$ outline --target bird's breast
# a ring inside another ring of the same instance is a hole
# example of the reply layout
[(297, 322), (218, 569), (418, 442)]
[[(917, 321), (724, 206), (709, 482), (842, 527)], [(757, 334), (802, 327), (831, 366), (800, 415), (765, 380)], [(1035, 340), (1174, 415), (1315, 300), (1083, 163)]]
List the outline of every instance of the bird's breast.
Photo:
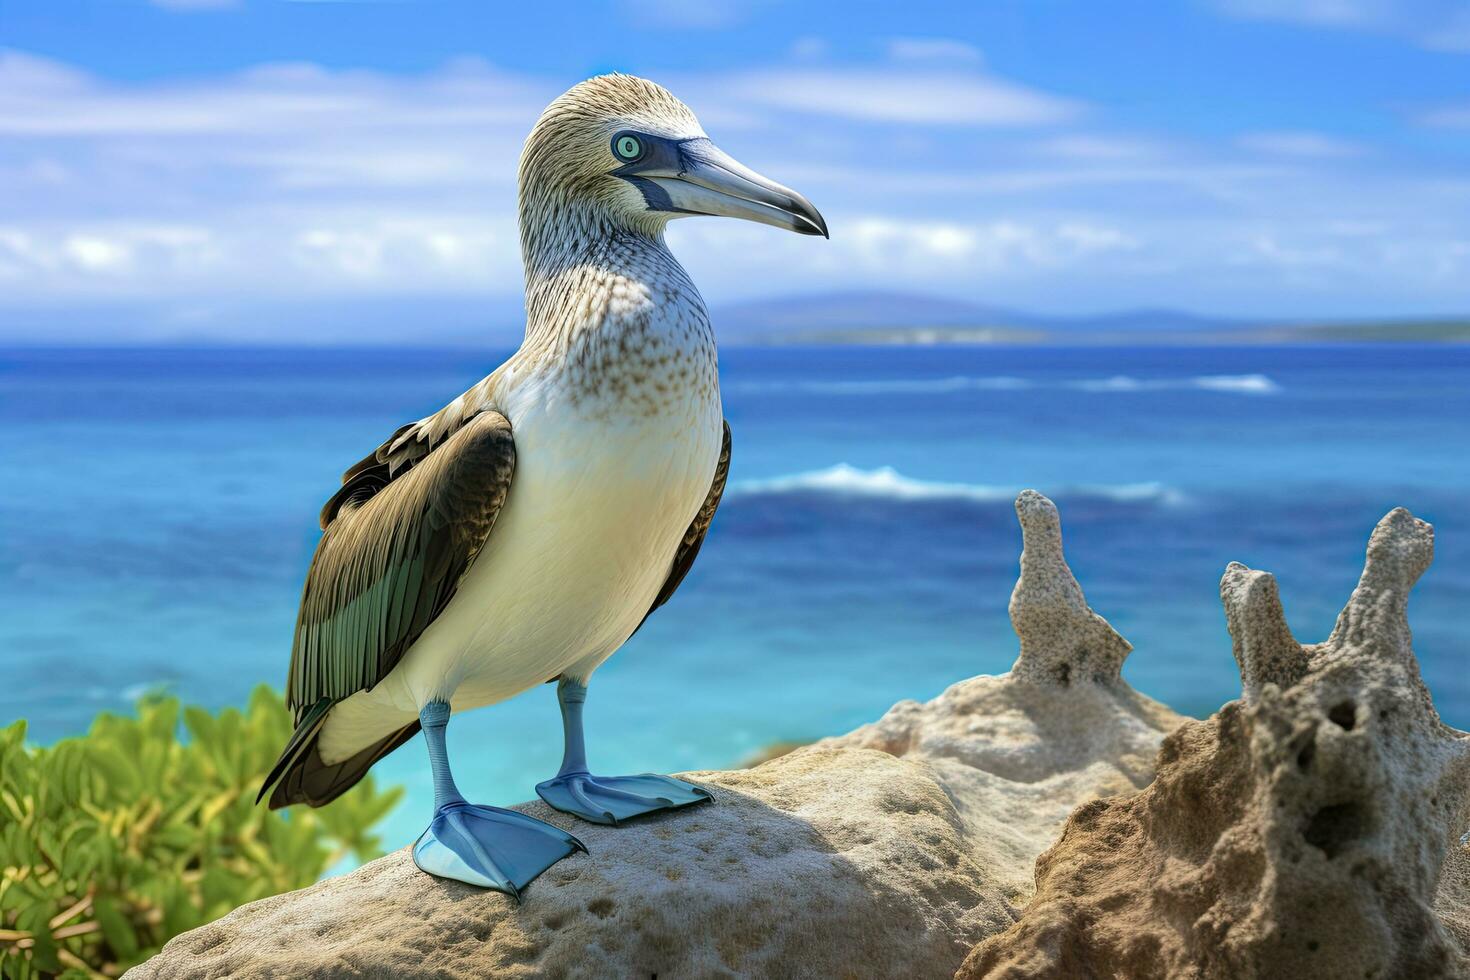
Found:
[(487, 542), (468, 571), (455, 598), (422, 638), (408, 658), (428, 667), (414, 687), (452, 694), (456, 710), (498, 700), (552, 678), (573, 665), (599, 662), (617, 649), (637, 627), (668, 576), (677, 547), (711, 489), (723, 435), (717, 388), (712, 398), (692, 397), (658, 412), (613, 414), (599, 401), (575, 401), (549, 389), (509, 406), (518, 457), (509, 495)]

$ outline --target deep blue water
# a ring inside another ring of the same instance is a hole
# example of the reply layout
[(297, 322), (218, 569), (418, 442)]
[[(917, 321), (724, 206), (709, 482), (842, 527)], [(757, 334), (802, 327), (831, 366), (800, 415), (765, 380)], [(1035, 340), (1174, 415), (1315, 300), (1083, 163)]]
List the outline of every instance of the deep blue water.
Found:
[[(1216, 587), (1231, 559), (1277, 573), (1292, 626), (1304, 643), (1324, 638), (1357, 577), (1368, 532), (1387, 509), (1402, 504), (1437, 526), (1437, 558), (1410, 603), (1416, 648), (1445, 720), (1470, 728), (1470, 677), (1464, 621), (1470, 590), (1470, 347), (1315, 347), (1118, 349), (1054, 348), (727, 350), (722, 366), (726, 413), (735, 431), (732, 485), (699, 562), (674, 601), (597, 674), (588, 707), (593, 766), (607, 772), (729, 766), (776, 740), (817, 738), (872, 719), (901, 697), (929, 698), (960, 677), (1006, 670), (1017, 648), (1005, 614), (1020, 545), (1010, 501), (1018, 488), (1037, 487), (1060, 504), (1070, 561), (1094, 606), (1136, 645), (1124, 673), (1140, 690), (1201, 716), (1239, 693)], [(161, 683), (210, 706), (238, 702), (259, 681), (283, 682), (300, 585), (316, 535), (316, 512), (341, 472), (400, 424), (436, 409), (500, 361), (480, 351), (147, 351), (0, 352), (0, 724), (26, 716), (38, 741), (82, 731), (97, 710), (125, 708), (138, 693)], [(455, 720), (451, 733), (462, 788), (484, 803), (523, 800), (558, 764), (561, 731), (550, 686)], [(379, 765), (413, 794), (391, 819), (390, 842), (405, 843), (422, 827), (431, 790), (417, 743)]]

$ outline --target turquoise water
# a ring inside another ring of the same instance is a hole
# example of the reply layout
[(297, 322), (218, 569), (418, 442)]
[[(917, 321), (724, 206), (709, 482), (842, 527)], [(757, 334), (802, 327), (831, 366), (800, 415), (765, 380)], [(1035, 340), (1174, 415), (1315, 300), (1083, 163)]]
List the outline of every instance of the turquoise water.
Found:
[[(1062, 508), (1069, 558), (1093, 605), (1136, 645), (1124, 673), (1140, 690), (1201, 716), (1239, 692), (1216, 589), (1226, 562), (1236, 560), (1277, 573), (1292, 626), (1304, 642), (1323, 638), (1356, 580), (1368, 531), (1390, 507), (1402, 504), (1436, 525), (1438, 556), (1410, 603), (1418, 653), (1445, 720), (1470, 728), (1470, 675), (1463, 618), (1470, 600), (1470, 347), (1123, 349), (1051, 348), (732, 350), (722, 356), (723, 387), (735, 441), (732, 486), (699, 562), (675, 599), (596, 675), (587, 709), (593, 767), (610, 772), (730, 766), (774, 741), (834, 734), (874, 718), (900, 697), (929, 698), (960, 677), (1006, 670), (1016, 653), (1005, 612), (1020, 546), (1010, 499), (1026, 485), (1051, 495)], [(238, 703), (257, 682), (283, 682), (300, 585), (316, 535), (315, 513), (343, 470), (402, 422), (435, 409), (495, 366), (500, 352), (151, 350), (0, 352), (0, 724), (25, 716), (40, 741), (82, 731), (98, 709), (120, 709), (157, 684), (208, 705)], [(560, 732), (552, 687), (455, 720), (450, 732), (462, 789), (483, 803), (525, 800), (559, 762)], [(422, 829), (432, 791), (416, 742), (379, 765), (383, 777), (409, 785), (412, 798), (391, 818), (389, 841), (405, 843)]]

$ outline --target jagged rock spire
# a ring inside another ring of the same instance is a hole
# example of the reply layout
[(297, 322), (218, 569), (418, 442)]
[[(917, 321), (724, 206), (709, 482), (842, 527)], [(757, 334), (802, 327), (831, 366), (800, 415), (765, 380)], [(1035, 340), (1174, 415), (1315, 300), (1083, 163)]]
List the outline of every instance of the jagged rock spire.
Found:
[(1419, 683), (1418, 665), (1411, 648), (1411, 633), (1407, 618), (1407, 601), (1410, 590), (1433, 559), (1433, 528), (1401, 507), (1384, 516), (1372, 533), (1359, 583), (1338, 618), (1331, 636), (1323, 643), (1306, 647), (1297, 642), (1287, 625), (1275, 579), (1268, 573), (1231, 562), (1221, 580), (1220, 592), (1247, 703), (1256, 703), (1266, 683), (1285, 690), (1300, 682), (1316, 662), (1326, 663), (1348, 651), (1371, 651), (1371, 656), (1391, 659), (1410, 671), (1414, 682)]
[(1273, 577), (1234, 563), (1224, 572), (1221, 593), (1246, 696), (1205, 721), (1187, 722), (1163, 741), (1154, 782), (1137, 795), (1097, 800), (1074, 811), (1058, 842), (1037, 860), (1037, 896), (1014, 927), (976, 947), (957, 977), (1188, 976), (1211, 980), (1276, 977), (1470, 977), (1470, 919), (1464, 912), (1470, 889), (1470, 852), (1462, 836), (1470, 820), (1470, 738), (1439, 720), (1411, 649), (1407, 593), (1432, 560), (1432, 527), (1398, 508), (1379, 522), (1370, 539), (1362, 577), (1327, 642), (1302, 647), (1287, 627)]
[(1255, 703), (1264, 684), (1273, 683), (1283, 690), (1297, 683), (1308, 670), (1308, 658), (1301, 644), (1296, 641), (1286, 622), (1275, 578), (1270, 573), (1251, 569), (1237, 562), (1231, 562), (1220, 582), (1220, 594), (1233, 644), (1233, 653), (1241, 674), (1245, 701)]
[(1065, 686), (1075, 681), (1114, 682), (1132, 645), (1088, 606), (1082, 590), (1066, 562), (1063, 550), (1059, 513), (1051, 500), (1029, 488), (1017, 497), (1015, 506), (1023, 537), (1020, 575), (1009, 602), (1010, 619), (1020, 642), (1020, 654), (1011, 671), (1013, 678)]
[(1412, 665), (1417, 676), (1417, 664), (1410, 647), (1411, 635), (1407, 617), (1407, 601), (1411, 589), (1432, 562), (1434, 549), (1433, 527), (1402, 508), (1395, 508), (1379, 522), (1369, 540), (1363, 573), (1351, 597), (1339, 616), (1325, 647), (1331, 652), (1371, 642), (1385, 653)]

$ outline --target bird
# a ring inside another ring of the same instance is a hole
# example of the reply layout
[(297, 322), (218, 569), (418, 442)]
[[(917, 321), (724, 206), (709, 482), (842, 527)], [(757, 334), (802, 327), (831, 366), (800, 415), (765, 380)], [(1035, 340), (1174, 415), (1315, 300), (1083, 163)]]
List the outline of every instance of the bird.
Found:
[(552, 808), (606, 825), (709, 799), (702, 787), (661, 774), (602, 776), (589, 771), (581, 714), (592, 675), (678, 588), (698, 556), (728, 480), (732, 441), (720, 398), (715, 337), (702, 296), (664, 241), (673, 218), (702, 215), (743, 219), (810, 236), (829, 237), (826, 221), (806, 197), (745, 167), (712, 143), (692, 110), (655, 81), (616, 72), (581, 81), (546, 106), (523, 146), (518, 172), (518, 219), (525, 278), (526, 331), (518, 350), (478, 383), (429, 416), (402, 426), (347, 472), (320, 512), (321, 534), (303, 587), (285, 692), (296, 726), (259, 792), (271, 808), (326, 805), (356, 784), (376, 762), (422, 732), (434, 781), (434, 813), (411, 853), (423, 872), (514, 895), (555, 862), (586, 848), (574, 835), (521, 812), (467, 802), (454, 781), (445, 734), (451, 717), (554, 681), (564, 729), (561, 769), (535, 789)]

